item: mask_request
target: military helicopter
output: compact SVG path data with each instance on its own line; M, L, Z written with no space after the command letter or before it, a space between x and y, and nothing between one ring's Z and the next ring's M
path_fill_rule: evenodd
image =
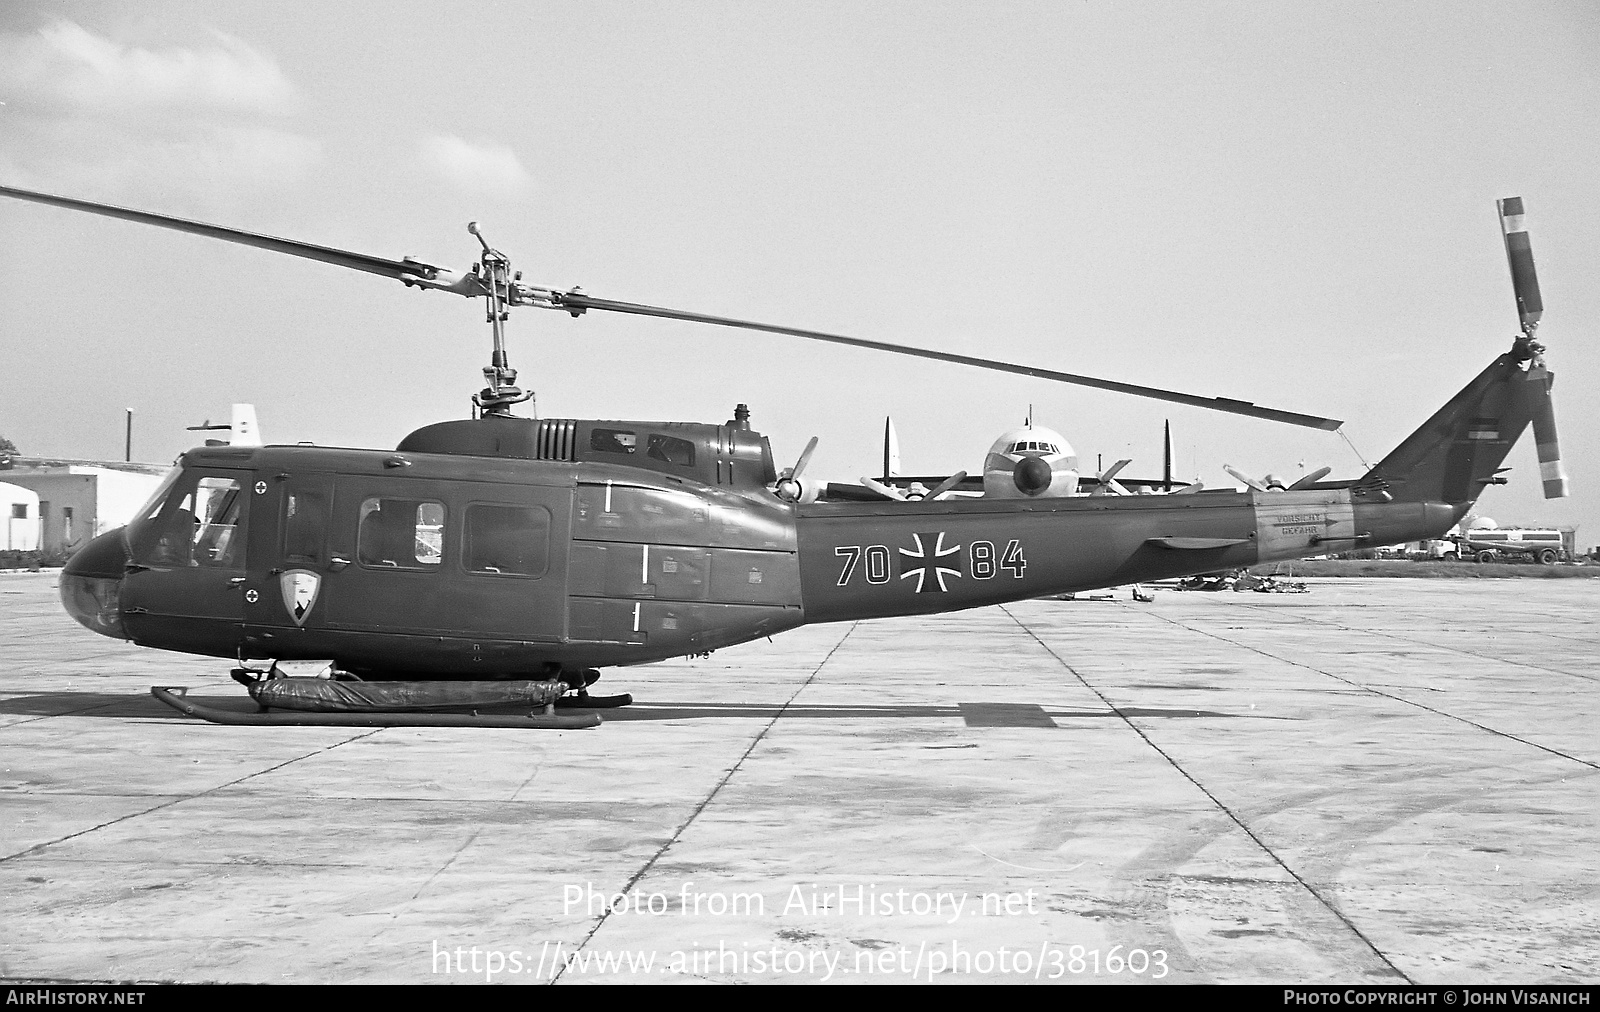
M472 417L425 425L387 451L296 446L211 446L190 450L128 526L102 535L70 559L59 584L67 612L92 631L147 646L238 660L234 674L269 712L232 716L164 695L184 712L228 722L486 723L492 715L411 712L525 703L545 711L504 720L550 727L597 721L591 710L630 701L586 692L602 669L694 655L812 623L943 612L1439 536L1460 520L1488 484L1505 483L1503 461L1527 425L1534 425L1546 497L1566 495L1543 347L1534 340L1543 310L1519 197L1498 202L1522 331L1510 347L1377 465L1355 480L1246 481L1245 491L1174 488L1168 463L1164 494L1124 495L1114 469L1089 477L1055 433L1008 432L990 449L982 479L948 475L915 499L886 481L851 486L817 482L804 473L817 441L783 471L741 404L726 423L520 418L511 409L528 399L507 359L503 329L513 307L622 313L767 332L1030 376L1334 431L1338 420L976 357L606 299L527 284L473 224L480 259L465 273L410 258L394 260L60 196L0 186L6 196L224 240L392 278L409 287L485 299L493 351ZM281 677L280 663L327 660L332 678ZM579 707L585 714L552 715L556 703Z

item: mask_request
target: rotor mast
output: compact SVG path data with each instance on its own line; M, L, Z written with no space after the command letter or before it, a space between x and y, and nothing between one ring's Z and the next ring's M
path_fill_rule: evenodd
M517 371L509 366L505 343L504 326L509 317L510 293L512 281L520 281L520 272L512 275L509 258L489 245L474 222L468 222L468 231L479 240L483 250L480 263L475 264L472 272L485 290L487 322L491 325L493 346L490 364L483 369L486 387L471 399L483 415L509 416L512 405L528 401L534 397L534 391L523 392L516 385Z

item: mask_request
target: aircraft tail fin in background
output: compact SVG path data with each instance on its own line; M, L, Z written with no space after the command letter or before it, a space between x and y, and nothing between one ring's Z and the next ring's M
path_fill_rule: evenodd
M901 471L900 449L897 433L891 418L886 418L883 451L883 469L882 480L886 482L891 478L897 476Z
M232 408L229 445L240 446L263 446L258 425L255 406L251 404L234 403Z

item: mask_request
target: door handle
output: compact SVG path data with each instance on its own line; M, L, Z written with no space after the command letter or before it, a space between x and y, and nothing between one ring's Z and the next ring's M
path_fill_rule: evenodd
M247 578L243 577L233 578L228 580L229 589L235 589L239 587L247 581Z
M349 565L351 560L336 556L330 558L329 563L330 568L336 570L341 569Z

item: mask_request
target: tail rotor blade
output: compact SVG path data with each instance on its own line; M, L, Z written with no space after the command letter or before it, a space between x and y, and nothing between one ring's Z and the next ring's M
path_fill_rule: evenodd
M1562 498L1568 495L1568 480L1561 457L1551 395L1553 376L1539 363L1531 367L1526 378L1532 386L1532 425L1534 432L1545 499Z
M1543 307L1528 235L1525 225L1523 201L1519 196L1498 200L1498 205L1502 228L1522 330L1530 336L1539 323Z

